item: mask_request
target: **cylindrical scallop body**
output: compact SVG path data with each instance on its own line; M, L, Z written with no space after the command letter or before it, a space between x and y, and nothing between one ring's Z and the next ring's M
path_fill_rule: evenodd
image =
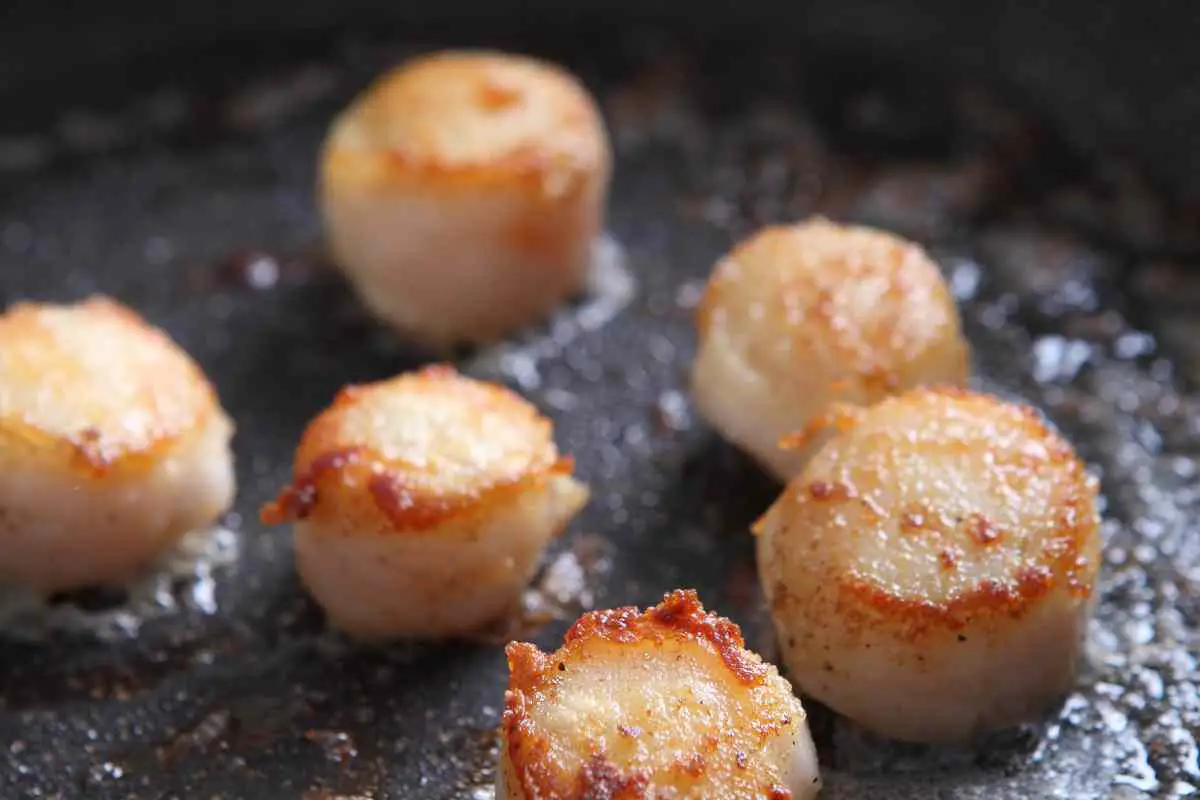
M1100 559L1096 484L1067 442L1047 427L1035 411L987 396L954 389L916 389L867 409L842 409L832 415L841 431L831 438L756 525L759 572L791 676L800 688L866 728L896 739L935 742L968 740L979 732L1033 720L1073 688Z
M656 798L760 798L772 800L807 800L821 789L816 756L803 707L776 669L745 648L739 628L728 620L704 611L693 591L675 591L657 606L641 611L632 607L586 613L568 632L561 649L545 654L532 644L512 643L507 650L511 678L505 700L497 791L498 800L613 798L636 800Z
M894 393L922 384L963 385L969 373L969 352L961 331L955 303L937 267L919 247L891 234L862 227L843 226L818 218L796 225L767 227L735 248L716 266L696 316L699 344L692 377L693 396L701 413L722 435L751 455L782 482L796 475L819 444L819 437L807 447L783 449L779 440L801 430L833 401L868 405Z
M378 383L347 388L307 427L295 456L293 483L262 514L267 523L294 521L295 556L300 577L335 626L358 638L437 637L472 633L514 607L547 542L560 532L584 505L589 491L571 476L572 461L560 457L552 437L552 424L527 402L505 388L469 379L446 366L436 366Z
M333 254L369 309L383 321L432 346L485 341L537 320L583 285L593 243L601 229L611 166L610 148L598 108L581 83L563 69L527 57L488 52L444 52L418 58L383 76L335 120L324 147L320 172L320 199Z
M199 366L162 332L112 300L94 298L76 305L17 304L0 317L0 547L0 581L46 592L121 582L135 576L184 533L212 523L231 505L235 489L230 440L233 428Z

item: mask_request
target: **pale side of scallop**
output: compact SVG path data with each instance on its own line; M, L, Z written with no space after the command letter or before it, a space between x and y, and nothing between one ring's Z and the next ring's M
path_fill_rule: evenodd
M803 707L777 669L746 649L738 626L703 609L693 590L668 594L660 605L641 611L632 607L586 613L568 632L561 649L547 654L530 644L512 643L507 650L511 678L505 700L497 784L497 800L612 798L760 798L772 800L808 800L821 790L817 759Z
M1035 411L984 395L953 389L916 389L866 410L839 408L827 420L841 431L831 438L756 525L759 572L791 676L801 689L868 729L896 739L934 742L968 740L978 733L1035 719L1073 688L1101 556L1096 483L1067 442L1050 430Z
M692 373L692 391L699 411L722 435L751 455L782 482L796 475L820 443L819 437L804 448L781 449L780 438L801 430L832 402L868 405L897 392L922 384L963 385L969 375L969 350L962 335L954 300L938 269L921 248L889 233L815 218L795 225L766 227L720 260L710 279L696 317L699 346Z
M610 147L598 108L582 84L562 68L526 57L492 52L450 51L420 57L385 74L335 120L322 150L319 194L327 232L335 257L368 308L386 323L432 346L488 341L539 319L583 285L594 242L601 230L611 167Z
M185 533L212 524L232 503L236 483L229 443L234 429L200 368L165 334L111 299L95 298L73 305L19 303L0 316L0 543L6 552L0 560L0 581L47 593L93 585L118 583L132 578Z
M544 549L586 503L589 490L571 476L572 462L560 456L553 439L551 422L526 401L505 388L467 378L447 366L435 366L377 383L346 388L306 429L295 457L293 482L262 513L268 523L294 522L295 556L300 577L335 626L360 639L469 635L514 608Z

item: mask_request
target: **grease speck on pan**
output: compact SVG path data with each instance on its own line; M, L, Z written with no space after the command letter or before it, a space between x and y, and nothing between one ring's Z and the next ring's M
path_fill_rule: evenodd
M1150 192L1136 169L1113 172L1065 147L1037 118L953 77L881 68L851 82L815 55L753 42L670 48L667 33L564 39L558 31L507 38L493 28L479 40L561 61L586 80L604 106L633 86L641 94L610 119L617 148L608 226L638 287L615 315L554 347L551 324L507 344L545 348L529 398L554 420L561 450L579 455L578 475L599 489L576 529L611 540L609 572L588 586L595 607L654 603L664 591L687 585L750 629L759 602L729 575L754 563L747 526L772 500L776 488L704 424L659 425L659 399L686 390L686 368L695 354L690 320L707 270L733 240L765 223L866 208L884 229L915 225L933 238L921 242L952 278L982 389L1044 410L1103 480L1106 545L1086 668L1065 705L1039 725L1004 733L976 748L925 748L882 742L807 702L828 798L1184 796L1200 784L1195 759L1200 697L1195 687L1200 446L1193 266L1199 261L1185 210ZM71 91L96 95L90 105L65 97L61 108L89 107L104 120L130 120L181 75L172 123L109 138L93 155L65 146L52 115L24 120L4 141L34 143L0 165L0 300L68 299L103 290L137 309L194 354L238 424L239 512L245 520L285 481L295 436L341 385L379 379L418 365L417 351L373 325L333 270L315 268L319 221L312 195L316 151L332 117L359 87L415 49L403 34L350 32L341 38L166 53L143 69L145 89L125 89L112 73L78 74ZM236 560L212 571L218 614L184 601L166 609L118 606L137 618L137 637L57 627L33 643L0 636L0 795L386 797L458 798L491 782L504 668L499 648L486 644L355 649L329 635L295 579L286 534L242 523ZM231 74L244 86L263 86L315 67L332 76L334 89L299 93L278 122L233 132L226 119ZM1005 176L1002 192L960 193L900 220L880 189L914 172L953 177L962 163L991 165L980 174ZM258 292L217 275L231 255L249 248L277 259L281 279ZM1087 362L1038 381L1036 342L1055 336L1088 344ZM342 765L328 760L303 735L308 730L344 732L359 751ZM1018 229L1041 241L1015 263L985 242L1013 243ZM518 387L518 375L464 359L459 368ZM560 639L565 623L554 619L533 637L544 650ZM673 358L655 358L650 342L670 342ZM840 63L876 63L846 51ZM575 546L569 536L548 559ZM465 31L436 43L458 45Z

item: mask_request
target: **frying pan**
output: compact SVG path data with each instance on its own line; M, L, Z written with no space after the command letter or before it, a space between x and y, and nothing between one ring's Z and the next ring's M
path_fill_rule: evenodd
M748 526L778 489L696 418L686 399L692 307L714 258L757 225L817 213L889 227L928 245L959 297L982 388L1035 404L1066 432L1103 482L1107 564L1079 687L1044 721L963 749L907 746L874 739L810 702L830 798L1118 797L1186 796L1200 787L1197 759L1200 458L1200 213L1200 154L1191 141L1200 127L1200 17L1182 3L816 2L704 10L667 0L637 2L373 4L360 0L196 4L126 0L88 6L9 0L0 26L0 302L112 293L163 326L201 361L238 424L239 503L218 533L192 541L158 573L125 590L80 592L31 609L19 598L0 601L0 798L487 798L506 672L496 641L358 647L329 632L294 578L286 532L260 527L255 511L287 477L291 451L303 425L343 384L384 378L428 358L371 323L323 257L312 192L316 150L330 117L383 68L429 47L484 45L539 54L575 69L603 101L618 153L601 281L555 319L490 350L460 354L462 370L519 388L557 421L559 440L593 488L593 503L552 551L530 594L529 638L550 648L582 608L653 602L672 587L696 586L707 604L742 623L751 645L771 656L774 646L756 587Z

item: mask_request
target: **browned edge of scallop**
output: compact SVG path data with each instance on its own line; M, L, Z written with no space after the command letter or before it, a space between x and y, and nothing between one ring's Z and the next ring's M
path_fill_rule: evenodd
M554 653L544 653L531 643L513 642L505 648L510 674L501 726L509 762L526 798L554 797L569 800L601 797L626 800L643 797L650 776L635 769L626 771L597 753L584 760L573 780L569 795L561 795L558 779L563 773L546 761L552 757L550 741L534 726L529 708L537 695L549 690L573 654L583 651L591 642L600 641L619 645L660 644L671 639L702 643L713 650L737 682L750 687L761 686L768 676L768 665L746 649L740 627L728 619L704 609L694 589L680 589L667 594L659 605L642 610L632 606L587 612L566 633L562 647Z
M59 461L77 477L88 480L137 477L156 466L165 454L190 435L203 429L216 414L223 414L215 389L196 363L166 332L148 322L131 309L105 295L93 295L77 303L61 306L104 315L178 359L181 371L192 388L189 412L166 419L157 419L149 440L137 445L118 436L107 435L97 427L87 427L67 436L49 432L27 418L0 414L0 445L15 452L38 453L59 452ZM36 315L45 304L26 301L14 304L0 316L0 348L9 326L16 326L18 333L36 328Z
M550 430L551 424L527 400L503 386L467 378L448 364L437 364L372 384L346 386L337 394L333 403L310 423L301 440L291 482L259 510L261 522L272 526L306 519L318 512L322 492L336 486L345 486L349 479L365 486L376 507L391 524L392 531L417 534L541 486L555 476L570 475L574 469L574 459L558 455ZM548 440L547 457L534 459L528 465L507 475L493 476L467 492L429 492L417 483L407 479L404 467L391 462L368 443L327 447L312 444L327 436L326 428L336 428L338 411L354 404L374 388L402 379L419 379L439 381L469 391L482 392L506 403L517 403L537 416L537 426L546 428ZM315 455L301 463L305 449L312 449Z
M358 185L381 191L405 187L432 191L445 190L462 191L490 187L515 187L533 197L542 197L546 176L552 171L558 171L565 176L562 189L549 198L556 203L572 200L582 191L593 168L585 162L564 162L553 154L534 147L520 148L490 161L454 163L428 156L391 150L369 152L355 151L331 145L327 150L322 171L324 191L334 191L343 178L353 177ZM602 166L601 180L607 182L607 168Z
M917 597L898 596L866 578L852 575L836 575L836 602L849 630L892 629L901 639L913 641L923 636L956 632L983 618L1022 618L1045 596L1060 589L1081 599L1091 596L1099 566L1087 552L1088 538L1098 535L1095 485L1071 445L1048 426L1040 413L1033 408L955 386L921 387L881 402L896 402L914 394L955 398L1000 409L1011 415L1030 438L1046 444L1047 461L1026 461L1025 468L1063 476L1053 482L1060 495L1054 525L1055 535L1047 540L1039 553L1032 554L1009 582L982 581L940 603ZM860 499L854 487L843 482L809 481L802 476L790 485L781 501L803 504L853 501ZM993 531L999 527L983 514L973 514L967 522L977 528ZM775 604L792 602L788 594L776 587ZM866 412L854 414L859 421Z

